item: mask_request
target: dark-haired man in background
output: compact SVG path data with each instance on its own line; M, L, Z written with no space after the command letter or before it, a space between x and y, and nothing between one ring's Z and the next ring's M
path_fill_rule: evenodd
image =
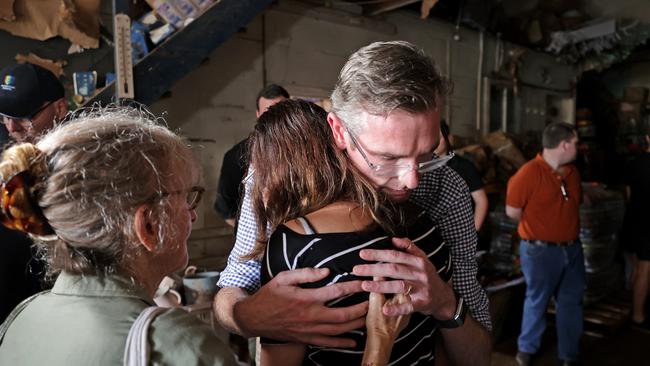
M229 225L234 226L243 193L243 189L241 183L245 175L248 168L248 157L246 152L246 148L248 141L248 137L241 141L225 153L222 163L216 198L214 205L215 210ZM288 92L282 87L276 84L270 84L258 92L256 100L256 119L271 106L290 97Z
M522 366L529 365L533 356L539 349L546 323L545 314L550 298L554 296L557 311L556 324L558 343L558 355L563 365L576 364L579 356L579 343L583 328L583 315L582 300L585 282L584 254L579 238L579 210L582 194L578 169L571 163L576 159L578 138L575 127L566 123L550 123L543 132L543 151L521 167L508 183L506 203L506 215L519 222L518 233L521 238L520 249L521 267L527 286L524 305L521 332L518 341L517 363Z

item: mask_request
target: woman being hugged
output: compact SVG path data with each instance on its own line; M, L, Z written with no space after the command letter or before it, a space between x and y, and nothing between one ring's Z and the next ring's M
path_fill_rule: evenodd
M51 292L39 295L24 306L19 306L3 325L0 342L0 364L95 365L121 365L124 361L127 336L135 320L145 308L153 305L152 297L163 277L186 266L188 261L187 242L203 188L199 187L200 169L185 141L158 123L148 112L128 107L108 107L79 113L75 118L55 128L34 145L28 143L14 146L6 150L0 163L0 176L2 190L0 217L5 226L26 232L34 237L56 281ZM216 339L210 329L181 309L166 309L154 318L147 330L150 364L200 365L235 364L230 351Z
M263 285L268 282L281 271L307 267L329 269L329 277L304 287L320 287L339 282L367 279L355 275L352 270L355 265L368 263L360 258L359 253L362 249L394 249L390 237L408 237L428 256L444 279L449 280L451 276L451 262L448 250L436 229L422 210L407 204L397 206L386 199L373 186L349 161L344 152L336 147L324 110L308 102L287 100L272 106L259 118L249 143L254 180L252 191L252 202L259 228L257 245L248 258L261 258ZM297 365L301 364L338 365L380 364L392 363L409 365L432 364L438 327L433 317L417 313L399 319L383 316L382 309L385 301L395 302L413 311L409 296L411 284L403 282L403 292L387 299L382 294L372 294L365 327L340 336L355 339L357 346L352 349L339 349L277 342L271 339L262 338L262 365ZM333 307L358 304L368 300L368 293L358 293L351 296L337 299L326 305Z

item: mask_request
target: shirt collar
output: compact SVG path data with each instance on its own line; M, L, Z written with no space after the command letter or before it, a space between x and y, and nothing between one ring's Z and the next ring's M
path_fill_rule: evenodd
M52 293L63 295L102 297L127 297L140 299L152 305L154 304L153 300L147 295L142 287L135 282L135 280L116 275L107 275L103 276L93 275L80 275L61 272L58 277L52 289Z
M572 169L569 168L569 164L565 164L560 166L559 169L560 172L554 170L543 157L542 153L538 153L535 159L545 170L552 174L556 176L561 176L564 178L568 177L572 173Z

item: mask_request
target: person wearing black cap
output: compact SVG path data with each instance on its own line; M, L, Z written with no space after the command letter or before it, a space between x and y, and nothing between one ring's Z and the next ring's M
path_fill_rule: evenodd
M6 128L11 138L17 142L32 142L43 133L51 128L67 114L68 110L65 98L63 85L53 73L42 67L33 64L26 63L11 65L0 70L0 114L2 118L2 123Z
M11 140L18 142L32 142L52 127L65 116L68 111L62 84L52 72L39 66L27 63L11 65L0 70L0 113L2 123L6 128ZM14 307L24 299L43 289L43 262L34 256L36 250L31 241L25 234L4 228L0 224L0 295L0 323L4 320ZM8 141L0 141L0 148L4 148Z

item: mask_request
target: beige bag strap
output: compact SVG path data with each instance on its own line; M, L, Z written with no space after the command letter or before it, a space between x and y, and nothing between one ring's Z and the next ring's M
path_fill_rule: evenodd
M136 319L133 324L129 332L124 353L124 366L145 366L149 364L150 348L148 340L148 330L151 323L156 316L166 310L166 308L152 306L144 309Z

